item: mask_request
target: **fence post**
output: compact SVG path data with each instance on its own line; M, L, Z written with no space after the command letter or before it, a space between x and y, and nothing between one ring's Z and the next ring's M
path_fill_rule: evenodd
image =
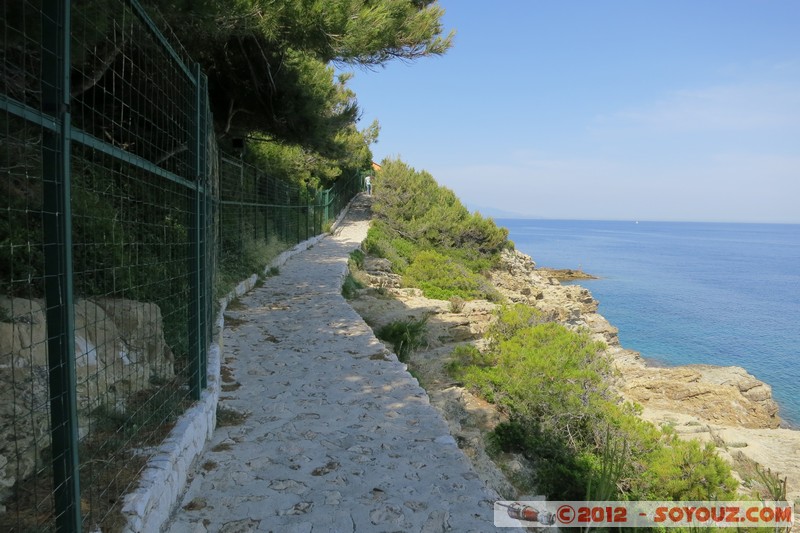
M320 205L321 191L318 191L315 196L314 203L314 212L315 234L319 236L322 232L322 222Z
M297 197L295 205L296 215L296 239L295 243L301 243L301 209L300 202L301 200L299 190L297 193Z
M258 169L254 167L251 167L251 172L252 180L251 178L252 188L250 202L254 203L251 207L253 230L253 238L256 243L258 240L258 234L260 223L259 225L258 218L259 206L257 205L259 201L258 194Z
M58 132L44 131L42 150L43 172L43 205L46 318L48 338L48 355L54 499L56 530L61 533L81 532L80 486L78 444L78 424L74 338L74 308L72 246L71 181L70 48L70 27L71 9L70 0L60 2L44 2L42 14L42 34L43 111L55 117L59 124Z
M198 199L198 241L199 269L198 277L200 281L199 296L199 380L201 389L205 389L207 385L207 353L210 340L211 308L211 299L213 292L213 282L208 274L211 269L209 264L208 243L209 236L208 223L207 199L211 193L211 189L208 169L208 153L209 147L207 142L209 112L207 79L201 68L200 63L195 63L195 76L197 80L197 106L198 128L197 126L198 146L197 168L198 182L201 187Z
M203 200L203 188L201 172L201 148L202 144L201 129L201 104L203 100L201 93L202 88L200 67L197 63L194 70L195 96L193 104L194 108L190 114L192 121L189 129L190 137L190 176L194 181L195 186L189 202L190 216L189 233L189 295L188 326L189 388L192 399L199 400L204 386L203 365L202 318L204 314L203 295L203 263L202 228L204 223Z
M323 220L326 225L329 220L329 200L330 188L325 190L324 189L323 202Z
M240 179L239 190L240 194L239 203L239 229L238 233L239 239L239 253L242 254L244 250L244 163L240 156L239 166L240 172Z

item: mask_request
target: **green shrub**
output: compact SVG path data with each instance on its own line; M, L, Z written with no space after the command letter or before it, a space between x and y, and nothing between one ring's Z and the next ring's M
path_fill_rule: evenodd
M429 250L418 253L411 264L405 270L403 280L404 285L422 289L426 297L445 300L456 297L470 300L480 298L495 300L499 299L499 294L484 277L471 271L455 259L444 255L436 251Z
M369 254L379 257L387 259L391 262L393 271L401 274L409 262L409 259L401 254L398 248L398 246L407 253L413 245L406 245L402 238L393 238L388 235L389 230L387 226L379 221L374 221L367 233L367 236L364 242L364 247Z
M427 320L427 316L419 320L409 319L392 322L382 327L376 332L376 336L382 340L391 343L395 353L400 361L406 362L410 354L425 343L425 339Z
M451 353L451 360L447 368L452 375L457 376L460 368L472 366L481 367L487 367L492 366L497 363L491 352L482 352L476 347L470 344L463 344L455 347Z
M603 348L603 344L590 339L587 333L576 333L556 323L544 323L518 330L509 338L496 340L494 354L497 364L489 367L467 367L464 376L465 381L485 393L490 390L492 399L516 416L541 419L544 425L562 429L573 434L586 434L595 413L609 397L608 386L603 377L608 370L608 362L598 354Z
M590 453L577 451L569 445L567 436L545 429L535 420L525 421L514 419L498 424L487 436L487 453L496 457L499 452L522 454L531 464L531 480L521 480L523 483L533 485L536 491L546 494L550 499L579 501L585 499L586 481L596 468L596 458Z
M341 292L342 296L347 299L351 299L356 296L358 290L364 288L364 285L362 284L352 276L352 274L348 273L345 278L342 285Z
M609 426L597 457L599 464L589 473L586 492L586 499L590 501L610 501L616 499L618 492L618 484L629 462L628 443L622 438L615 439Z
M452 296L449 300L450 305L449 307L451 313L461 313L464 308L466 303L464 299L459 296Z
M352 251L349 255L349 263L353 266L358 269L363 269L363 266L365 255L363 251L358 249Z
M734 499L738 484L731 474L730 466L716 454L714 445L710 443L702 444L696 440L685 441L672 434L667 436L663 444L654 450L645 459L648 467L632 481L632 489L639 493L639 498L648 499L721 501Z
M373 211L381 221L391 226L395 233L423 248L462 250L466 257L479 256L485 258L495 255L508 246L508 231L504 228L497 227L492 220L469 212L452 191L439 185L431 175L424 171L418 172L400 160L384 160L381 175L381 187L376 190Z
M601 354L603 344L591 340L587 333L573 331L545 319L539 312L523 305L501 307L497 312L497 320L490 329L491 342L488 350L482 352L471 346L457 347L447 368L451 374L488 401L496 403L510 415L510 421L497 426L489 436L490 451L522 453L531 463L535 473L534 486L551 499L582 500L586 497L609 499L723 500L731 498L736 485L728 464L716 455L712 446L678 439L673 433L660 431L654 425L639 418L637 406L621 402L608 388L609 363Z
M492 324L487 332L486 336L495 343L504 340L511 339L518 331L547 322L552 322L541 311L531 306L523 304L513 304L500 307L496 312L497 320Z

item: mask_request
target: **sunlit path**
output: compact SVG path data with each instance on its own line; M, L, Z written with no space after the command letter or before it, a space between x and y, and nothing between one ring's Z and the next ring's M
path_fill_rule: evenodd
M273 278L240 299L241 305L227 312L223 362L222 407L248 414L241 424L218 427L197 465L179 512L166 529L171 532L264 531L286 532L415 531L492 531L492 503L496 497L487 491L458 447L438 412L430 405L426 393L385 348L339 293L349 254L365 238L368 227L368 204L357 198L346 220L332 236L288 261Z

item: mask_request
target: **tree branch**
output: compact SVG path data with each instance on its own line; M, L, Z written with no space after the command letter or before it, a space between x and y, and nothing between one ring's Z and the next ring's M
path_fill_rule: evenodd
M169 159L189 149L187 143L182 143L156 161L155 164L160 165Z
M100 68L89 78L85 79L83 83L78 87L72 89L70 95L72 98L76 98L96 85L102 78L114 62L121 51L121 46L115 44L114 48L107 54L102 63Z

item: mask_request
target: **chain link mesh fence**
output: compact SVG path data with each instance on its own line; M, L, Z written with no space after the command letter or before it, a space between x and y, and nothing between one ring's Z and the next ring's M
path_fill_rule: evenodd
M14 0L1 2L0 83L0 252L0 531L112 531L120 525L122 496L136 486L138 475L178 418L206 385L205 355L211 338L215 295L260 268L281 251L324 230L363 184L360 174L341 179L331 190L315 191L272 179L265 171L219 153L211 124L205 79L198 67L183 62L136 1L47 2Z

